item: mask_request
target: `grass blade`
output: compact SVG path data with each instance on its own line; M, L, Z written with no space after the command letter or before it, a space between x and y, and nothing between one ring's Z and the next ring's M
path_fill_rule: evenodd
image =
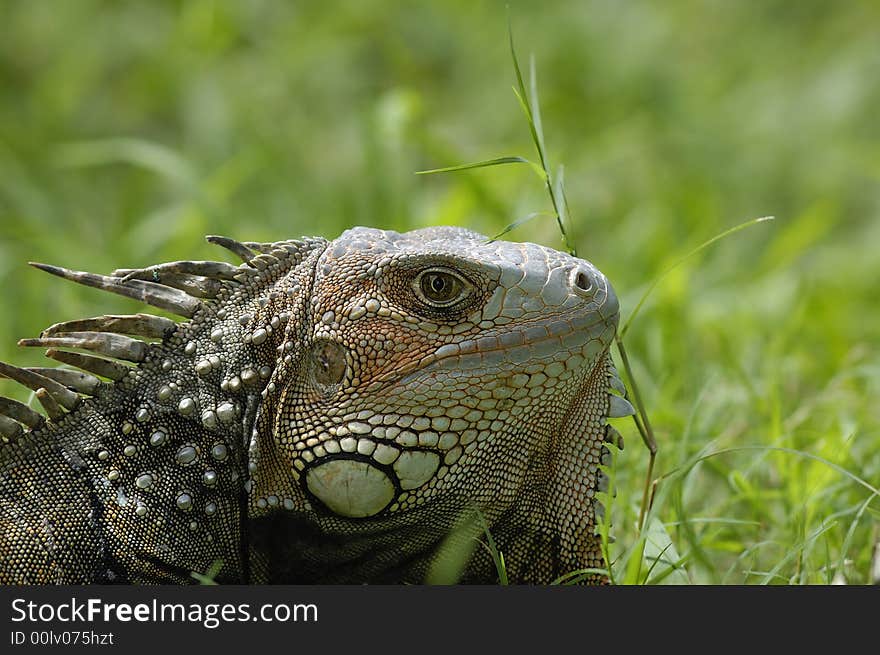
M215 579L222 569L224 562L220 559L216 559L210 566L205 574L194 571L190 572L191 577L197 581L202 585L218 585Z
M477 510L477 516L483 528L484 533L487 539L487 543L479 542L486 548L493 560L499 577L499 584L504 585L509 585L509 579L506 570L506 566L503 554L498 548L496 543L490 531L488 523L483 513Z
M548 584L552 586L565 585L571 585L576 584L584 578L597 575L608 577L609 571L603 568L585 568L571 571L561 575Z
M549 217L554 216L549 212L532 212L524 217L513 222L508 225L501 231L497 234L489 239L487 243L490 243L497 240L511 231L518 227L535 218L544 216L545 217Z
M530 124L534 124L531 114L531 110L516 52L515 47L511 20L508 14L508 29L509 45L517 82L517 86L514 90L522 105Z
M546 162L543 144L543 135L539 133L539 128L536 122L534 112L536 104L530 97L526 89L515 48L512 25L508 16L508 32L510 49L516 77L517 85L513 90L518 99L527 119L532 138L539 156L541 166L547 176L548 189L552 195L552 189L549 180L549 170ZM536 81L533 73L530 84L536 92ZM537 120L540 121L540 115Z
M522 92L513 87L513 91L518 100L521 107L527 119L531 136L539 156L540 164L540 168L544 173L547 178L549 178L549 172L545 164L543 150L540 144L539 136L537 132L533 118L531 109L529 105L529 100L527 96L522 95ZM549 181L548 186L549 189Z
M510 164L529 164L543 179L543 171L533 162L525 158L518 156L506 156L497 158L447 167L417 171L414 173L417 175L422 175L453 172L481 168Z
M644 560L646 537L640 536L630 552L626 562L624 575L622 585L639 585L643 583L644 579L642 575L642 564Z
M670 267L653 280L638 302L636 306L623 326L619 331L619 334L622 338L626 333L630 325L637 315L643 305L652 292L665 277L683 263L709 246L718 241L737 232L753 225L774 219L776 217L770 216L764 216L741 223L709 239L698 246L679 259Z
M863 515L875 497L870 495L866 500L861 503L852 522L851 523L840 548L840 555L838 559L837 572L842 574L845 568L846 558L856 531L858 525Z
M880 488L875 487L862 478L856 475L839 465L823 457L805 451L778 446L751 445L753 446L741 446L719 449L694 458L688 462L686 466L676 467L660 479L665 479L673 477L677 474L684 474L698 463L719 455L738 452L758 451L775 452L780 452L794 455L819 462L839 473L870 492L871 498L880 496Z
M789 546L786 553L760 581L759 584L764 585L769 585L775 578L779 578L786 582L790 582L780 575L781 572L785 565L793 559L800 556L807 546L813 543L822 535L830 530L834 527L834 521L820 526L808 536L799 544Z
M533 53L530 57L530 105L532 120L536 137L536 142L542 163L545 169L550 169L545 157L546 153L542 124L537 86L535 58Z
M688 584L689 580L684 565L687 559L679 554L670 535L661 521L653 517L646 530L644 556L645 560L651 564L645 576L646 583L655 584L671 576L673 584Z
M570 216L568 202L564 184L564 166L560 164L557 171L554 194L559 211L556 216L558 226L563 237L564 242L569 251L572 256L577 256L576 250L573 244L575 240L573 234L571 238L566 230L566 224L570 232L573 232L573 223Z

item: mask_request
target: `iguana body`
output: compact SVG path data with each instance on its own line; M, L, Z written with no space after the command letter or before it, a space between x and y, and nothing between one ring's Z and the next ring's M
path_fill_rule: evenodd
M605 442L619 440L606 419L631 412L608 354L618 320L618 302L606 278L587 262L538 245L493 241L468 230L445 227L398 233L355 227L331 242L316 238L260 245L213 238L238 254L246 263L179 262L103 277L40 266L58 275L134 297L190 319L180 323L156 317L108 317L58 324L25 345L50 346L49 355L87 372L0 368L0 372L33 388L51 416L48 421L10 400L0 406L0 426L8 441L0 451L1 583L186 583L221 561L218 582L425 582L454 569L465 582L492 582L498 577L490 555L471 544L488 529L503 554L511 581L545 583L572 570L603 566L595 520ZM72 354L56 348L89 349L102 358Z

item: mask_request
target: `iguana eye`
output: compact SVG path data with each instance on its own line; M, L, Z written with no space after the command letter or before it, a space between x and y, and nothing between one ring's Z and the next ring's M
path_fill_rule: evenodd
M448 307L455 304L470 294L472 288L471 284L458 275L447 269L439 268L433 268L424 271L417 276L414 285L416 293L423 301L435 307Z

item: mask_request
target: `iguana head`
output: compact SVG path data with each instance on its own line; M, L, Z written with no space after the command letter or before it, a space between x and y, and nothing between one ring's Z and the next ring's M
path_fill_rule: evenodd
M353 560L378 548L368 537L400 530L409 535L408 547L430 549L474 509L498 532L512 565L526 574L540 564L527 556L541 540L540 556L571 567L600 565L591 549L595 494L604 445L612 374L607 353L617 327L618 301L606 278L591 263L536 244L494 241L468 230L450 227L421 229L403 234L367 228L350 229L330 244L316 262L313 285L299 322L290 322L270 342L281 358L267 386L250 447L252 515L284 511L330 534L365 540L361 552L347 544ZM263 323L288 309L288 296L279 296L258 319Z

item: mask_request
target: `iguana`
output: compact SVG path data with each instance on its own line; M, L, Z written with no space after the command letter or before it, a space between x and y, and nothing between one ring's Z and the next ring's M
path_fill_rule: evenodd
M433 227L402 233L358 227L329 242L319 237L262 244L208 236L244 262L181 261L99 275L34 263L49 273L146 302L183 320L148 314L98 317L55 324L21 345L43 347L66 368L22 368L0 363L0 373L33 389L47 416L9 398L0 399L0 583L193 583L192 572L212 571L217 581L232 583L421 583L431 579L451 552L467 555L458 570L462 582L496 582L496 566L486 549L469 547L487 531L505 558L507 575L517 583L546 583L571 570L604 567L595 528L608 444L623 448L621 437L606 421L633 413L609 354L618 322L618 301L606 278L590 263L540 245L494 241L465 228Z

